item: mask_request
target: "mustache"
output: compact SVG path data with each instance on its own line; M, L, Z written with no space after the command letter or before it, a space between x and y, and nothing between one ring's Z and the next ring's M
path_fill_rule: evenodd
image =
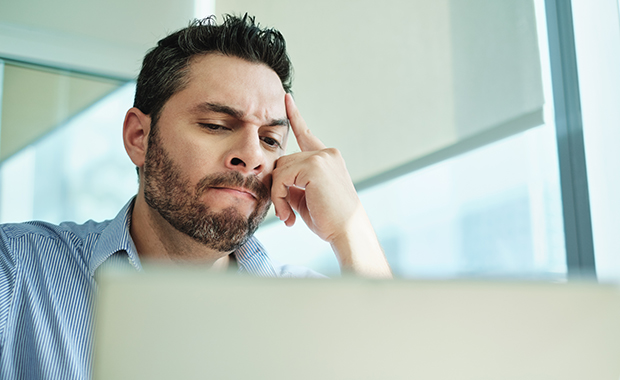
M198 196L209 188L216 187L234 187L246 189L254 194L259 202L269 200L270 196L270 192L266 185L258 179L254 174L246 177L236 171L230 171L232 172L219 173L208 175L201 179L196 186L196 195Z

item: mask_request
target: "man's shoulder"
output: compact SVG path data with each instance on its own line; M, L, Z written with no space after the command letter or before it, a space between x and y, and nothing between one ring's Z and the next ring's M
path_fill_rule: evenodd
M21 223L13 223L0 225L0 253L16 263L25 259L31 260L35 257L42 259L57 260L68 255L83 262L88 262L90 250L96 243L102 232L110 221L100 222L88 221L82 224L70 222L64 222L58 225L40 221L33 221Z
M39 221L32 221L23 223L13 223L0 225L0 281L3 285L0 289L0 293L8 291L12 288L16 278L35 278L42 273L49 275L49 284L58 282L65 285L58 285L56 289L60 289L68 283L64 282L83 278L82 273L87 273L90 251L95 244L108 222L99 223L91 221L82 224L70 223L62 223L58 225Z
M65 238L69 237L74 239L83 240L94 234L100 234L111 221L97 222L90 220L84 223L80 224L72 222L64 222L60 224L54 224L42 221L32 221L20 223L10 223L0 225L3 239L21 239L25 237L56 238Z

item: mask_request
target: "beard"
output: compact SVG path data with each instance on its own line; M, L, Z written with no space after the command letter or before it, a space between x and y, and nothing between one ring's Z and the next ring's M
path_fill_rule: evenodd
M192 189L187 178L182 177L180 168L172 160L161 144L156 129L152 129L153 133L150 138L144 164L145 198L146 203L160 214L174 228L209 248L221 252L232 252L245 243L254 233L265 217L271 204L268 187L255 176L244 177L238 170L204 176ZM249 216L245 217L235 208L231 206L218 212L213 211L201 200L202 194L212 187L223 187L244 188L251 191L256 197L256 206Z

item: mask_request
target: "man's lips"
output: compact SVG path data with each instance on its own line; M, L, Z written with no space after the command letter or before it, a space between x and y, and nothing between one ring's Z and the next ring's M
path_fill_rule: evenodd
M254 175L245 177L237 171L232 171L223 173L209 175L200 180L196 186L196 196L199 197L204 193L208 193L211 189L214 194L219 194L238 199L242 199L253 200L262 204L269 201L269 188Z
M257 196L252 191L245 188L231 187L211 187L212 189L222 191L228 192L232 194L237 196L250 197L255 200L257 200Z

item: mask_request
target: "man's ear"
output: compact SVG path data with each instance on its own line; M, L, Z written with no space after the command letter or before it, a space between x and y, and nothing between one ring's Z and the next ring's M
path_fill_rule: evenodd
M123 138L126 151L132 161L137 167L142 168L144 164L150 130L151 120L150 116L144 114L137 108L133 107L127 111L124 122L123 129Z

